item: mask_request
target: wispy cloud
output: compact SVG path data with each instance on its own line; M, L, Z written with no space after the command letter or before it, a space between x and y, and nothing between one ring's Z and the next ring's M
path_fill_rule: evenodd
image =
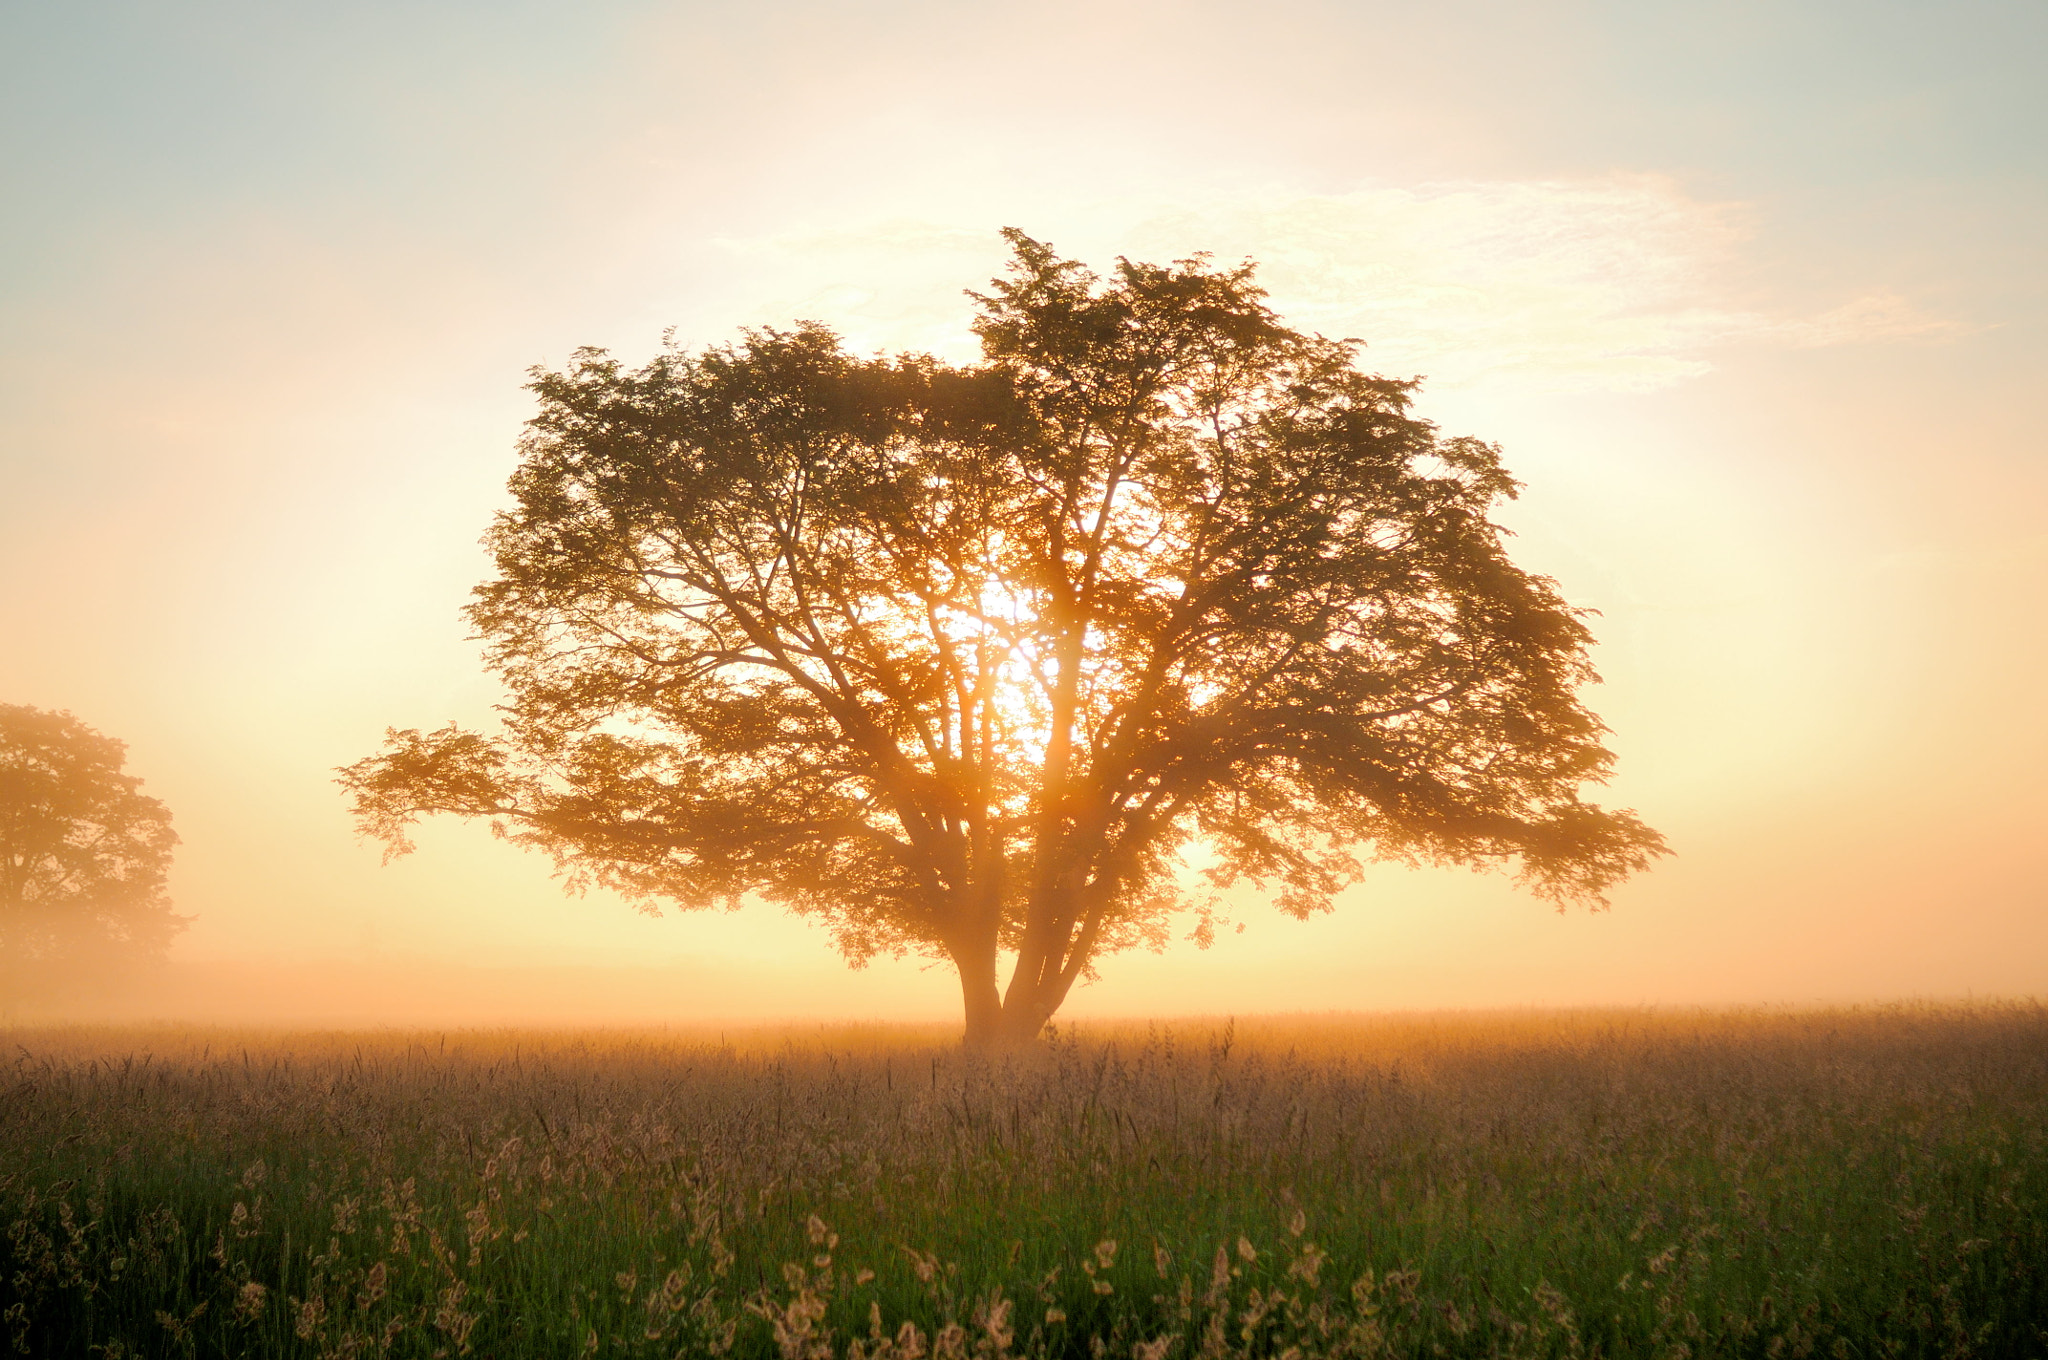
M1387 372L1429 374L1433 385L1643 390L1667 386L1709 371L1713 350L1734 345L1811 347L1940 335L1961 329L1879 289L1811 315L1732 298L1726 281L1749 235L1748 210L1741 204L1701 202L1660 177L1621 177L1590 181L1463 182L1372 188L1344 194L1246 194L1179 203L1131 200L1053 207L1017 224L1079 257L1103 264L1116 254L1155 260L1206 251L1222 261L1255 258L1277 308L1294 325L1368 341L1370 365ZM814 318L839 326L855 344L972 354L960 286L986 276L1000 261L1000 244L989 228L916 218L718 242L734 266L777 280L759 310L763 319Z

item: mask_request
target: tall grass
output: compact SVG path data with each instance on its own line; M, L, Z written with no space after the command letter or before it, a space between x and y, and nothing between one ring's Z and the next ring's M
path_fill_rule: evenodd
M1241 1355L2041 1356L2048 1349L2048 1016L2038 1006L1743 1014L1599 1013L1094 1026L1000 1063L967 1058L930 1030L637 1034L308 1034L72 1029L11 1032L17 1052L0 1104L0 1343L35 1356L852 1356L909 1360L1038 1355L1173 1357Z

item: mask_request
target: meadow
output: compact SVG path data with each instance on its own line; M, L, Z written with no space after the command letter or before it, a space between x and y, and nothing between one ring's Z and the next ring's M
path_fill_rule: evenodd
M1036 1050L995 1061L964 1055L941 1028L647 1032L284 1033L158 1028L14 1028L0 1112L0 1344L36 1357L700 1356L960 1360L1034 1355L1176 1360L1228 1356L2048 1356L2048 1012L2035 1004L1784 1012L1607 1012L1306 1018L1069 1027Z

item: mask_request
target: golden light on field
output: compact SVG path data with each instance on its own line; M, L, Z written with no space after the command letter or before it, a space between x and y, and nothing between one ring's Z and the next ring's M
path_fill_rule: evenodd
M1638 808L1678 851L1599 914L1553 914L1500 879L1378 866L1335 915L1297 924L1242 895L1217 946L1118 957L1069 1006L1091 1016L1420 1007L1842 1000L2048 991L2048 917L2037 856L2043 792L2048 477L2031 411L2044 351L2042 119L2039 12L1990 2L1957 19L1822 6L1689 15L1548 6L1485 15L1384 6L1049 6L1032 26L907 1L864 9L600 5L559 17L359 8L249 22L228 5L106 23L61 9L0 19L10 215L0 230L0 701L66 710L118 738L182 834L171 894L196 920L156 989L96 999L105 1013L233 1018L690 1022L732 1017L950 1019L959 1001L951 978L907 963L847 972L819 933L767 910L655 919L604 893L564 898L544 864L463 825L427 826L416 855L387 867L354 837L330 771L372 751L386 725L489 724L498 697L459 618L531 404L521 374L593 343L640 362L670 326L686 344L815 317L853 347L974 357L963 289L986 287L1013 222L1080 260L1253 257L1284 320L1366 343L1366 367L1427 378L1417 409L1448 432L1498 441L1526 492L1505 512L1518 560L1594 611L1604 684L1587 695L1621 760L1602 802Z
M1684 1011L1314 1017L1076 1025L997 1062L963 1051L938 1025L304 1033L180 1026L19 1028L0 1205L18 1250L9 1323L30 1354L78 1354L78 1293L92 1299L91 1334L143 1351L167 1330L216 1349L422 1351L845 1356L876 1360L983 1355L1040 1360L1135 1335L1134 1360L1215 1354L1647 1354L1666 1344L1833 1355L1967 1339L1984 1351L2023 1353L2043 1307L2044 1014L2011 1004L1704 1014ZM67 1194L110 1174L117 1188L79 1216Z

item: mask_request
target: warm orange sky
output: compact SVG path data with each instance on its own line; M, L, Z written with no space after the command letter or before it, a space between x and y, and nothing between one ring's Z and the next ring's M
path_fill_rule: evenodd
M847 974L815 933L771 913L649 919L607 896L565 900L540 861L460 825L429 828L417 856L387 868L354 838L328 771L375 749L383 727L487 720L493 693L459 617L527 408L522 371L589 343L642 357L671 325L689 343L807 316L839 325L855 345L971 354L961 290L987 281L1012 223L1081 258L1252 255L1289 322L1367 340L1370 367L1430 377L1419 410L1451 431L1497 440L1530 489L1509 514L1523 560L1599 611L1600 711L1622 761L1608 800L1637 807L1679 851L1598 915L1557 915L1494 878L1382 870L1333 917L1297 925L1249 903L1215 950L1112 960L1069 1010L1126 1013L1449 1005L1833 1000L2048 992L2048 731L2039 678L2048 659L2048 448L2035 412L2044 364L2048 15L2034 4L1272 4L768 4L15 6L0 22L0 700L67 710L119 738L183 835L173 896L197 920L176 951L194 1014L268 969L265 1006L385 1017L954 1015L951 976L907 965Z

